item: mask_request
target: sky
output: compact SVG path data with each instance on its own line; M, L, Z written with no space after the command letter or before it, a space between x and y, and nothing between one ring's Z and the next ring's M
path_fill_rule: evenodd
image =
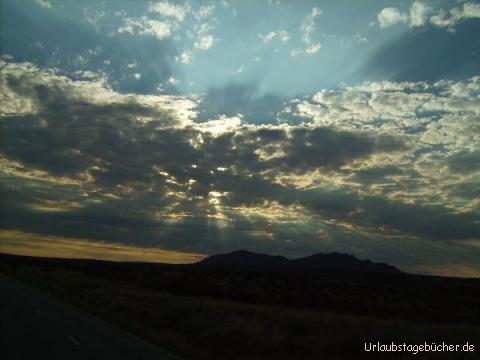
M230 1L149 1L3 0L1 4L0 41L0 192L0 251L15 254L181 263L192 262L212 254L243 249L293 258L320 252L343 252L374 261L388 262L407 272L456 276L480 276L480 1L290 1L282 0Z

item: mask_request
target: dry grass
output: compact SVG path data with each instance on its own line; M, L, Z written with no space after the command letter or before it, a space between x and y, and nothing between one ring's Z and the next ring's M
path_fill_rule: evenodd
M442 324L378 318L280 306L251 304L196 296L181 296L110 279L95 277L78 270L21 265L13 273L10 267L3 265L1 271L48 291L74 304L135 333L168 350L191 360L242 359L329 359L412 358L412 354L382 354L378 357L362 351L364 341L388 343L392 341L412 343L435 342L440 343L444 341L454 344L462 344L468 341L479 346L476 355L480 352L480 327L465 325ZM419 355L424 359L475 359L475 354L424 353Z

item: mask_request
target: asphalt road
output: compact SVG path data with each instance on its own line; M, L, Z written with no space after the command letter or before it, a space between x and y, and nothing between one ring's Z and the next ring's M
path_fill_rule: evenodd
M122 330L40 290L31 287L16 280L0 275L0 356L1 360L20 359L63 359L67 360L83 359L87 360L94 359L108 360L137 359L173 360L178 358L145 341Z

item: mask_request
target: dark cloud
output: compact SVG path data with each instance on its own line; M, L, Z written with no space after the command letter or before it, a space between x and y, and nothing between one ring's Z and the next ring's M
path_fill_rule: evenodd
M390 166L378 166L360 170L353 172L352 177L355 181L361 184L369 184L390 182L385 177L393 176L402 175L406 174L406 171L396 166Z
M480 183L472 179L471 181L467 181L460 184L455 184L451 190L452 191L452 195L467 199L475 198L476 199L480 198Z
M447 159L447 163L450 170L455 173L472 173L476 172L480 170L480 150L474 151L466 151L466 150L457 153L451 156Z
M358 219L365 224L370 224L373 226L383 225L405 233L420 236L425 236L435 240L462 239L480 238L480 226L477 215L473 213L457 213L447 209L442 206L429 206L414 204L405 204L376 197L367 197L362 200L360 207L364 211L358 215Z
M292 181L281 182L278 177L307 177L313 172L345 181L345 172L354 174L349 179L364 187L407 172L392 165L349 170L360 160L366 161L380 155L396 156L408 150L411 145L404 137L387 133L347 130L310 125L285 126L247 125L217 133L205 131L201 124L182 121L175 111L157 105L165 98L149 103L144 98L133 96L118 97L113 101L99 101L104 90L89 86L74 88L71 80L37 70L22 71L5 68L4 89L11 97L30 101L36 108L26 114L6 115L1 117L2 136L1 153L5 160L2 181L1 227L46 234L95 239L210 253L244 247L261 251L295 254L319 248L323 236L345 239L346 233L355 236L366 229L376 236L398 235L413 236L444 242L480 238L480 225L474 212L459 213L439 205L406 204L381 195L367 195L343 184L298 186ZM456 159L458 165L463 158L469 164L470 153ZM319 225L327 229L324 235L318 235ZM99 91L98 97L90 96L90 91ZM178 106L173 98L168 105ZM108 89L108 96L118 95ZM345 223L351 228L341 230Z
M356 133L345 131L333 130L332 128L320 127L313 128L303 127L297 127L292 130L289 138L285 143L282 148L286 155L278 157L270 162L278 167L283 167L291 171L298 172L307 171L321 167L334 168L338 169L341 166L349 163L356 159L360 159L375 153L400 151L406 148L404 140L387 135L381 136L376 136L366 133Z

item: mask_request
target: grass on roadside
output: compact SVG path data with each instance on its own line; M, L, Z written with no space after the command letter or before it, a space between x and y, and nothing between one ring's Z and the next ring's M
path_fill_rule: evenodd
M392 320L311 310L304 310L278 306L256 305L230 301L170 294L125 283L93 277L80 271L57 268L50 269L31 265L20 265L13 274L8 266L1 266L0 271L48 291L98 316L122 327L172 352L191 360L242 359L361 359L376 358L374 354L363 351L364 342L399 343L447 342L453 344L462 344L467 341L478 346L477 355L480 350L480 328L464 325L442 325L399 320ZM442 358L471 359L476 355L465 353L445 354L422 353L422 359ZM392 358L410 358L411 354L402 353ZM390 354L376 354L381 358L391 358Z

